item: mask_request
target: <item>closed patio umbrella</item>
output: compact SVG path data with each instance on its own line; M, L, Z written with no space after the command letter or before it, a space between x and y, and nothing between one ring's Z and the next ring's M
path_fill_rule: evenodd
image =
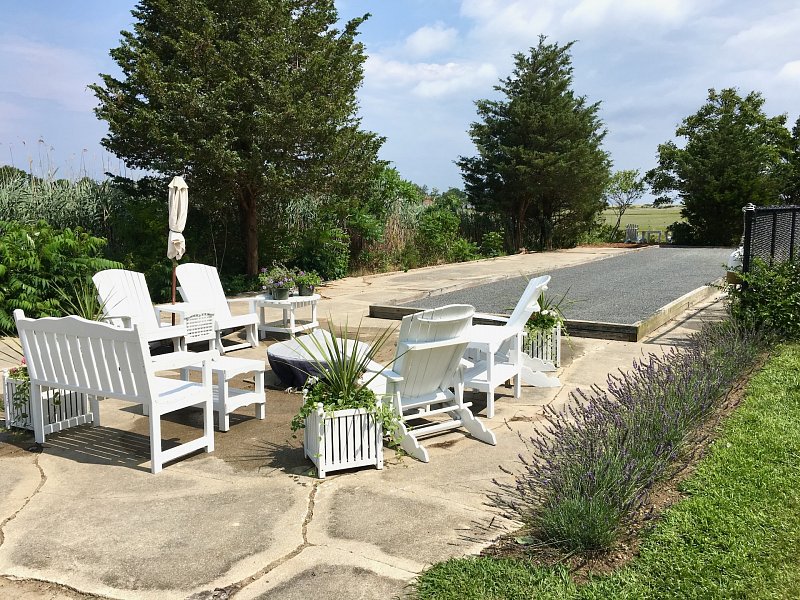
M182 233L185 227L188 208L188 187L184 180L181 176L175 176L169 184L168 206L169 212L169 228L167 257L171 259L173 264L172 283L172 304L176 302L176 278L175 271L177 262L184 255L186 248L185 239Z

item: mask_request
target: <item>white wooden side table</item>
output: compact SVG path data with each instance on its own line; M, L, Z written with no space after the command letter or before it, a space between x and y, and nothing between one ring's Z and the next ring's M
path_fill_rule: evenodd
M261 420L265 419L265 398L264 382L265 362L260 360L239 358L225 356L214 359L211 363L213 390L213 401L214 409L218 414L218 427L220 431L225 432L229 431L229 414L239 408L250 405L255 403L255 417ZM233 377L251 372L255 374L255 388L253 392L229 386L229 382ZM181 370L182 379L187 379L189 370L199 371L201 367L191 366Z
M256 296L256 305L259 315L259 338L264 339L266 332L279 333L285 333L292 337L301 332L312 331L320 325L317 319L317 304L321 297L318 293L310 296L291 296L285 300L275 300L268 294ZM268 322L265 315L267 309L282 310L282 320L275 322ZM310 308L311 313L309 321L297 320L296 313L297 308Z
M213 348L216 335L214 324L214 313L213 309L192 303L182 302L173 303L155 304L156 318L161 321L161 313L171 313L180 317L179 323L184 323L186 327L186 335L183 350L188 342L209 341L209 349Z

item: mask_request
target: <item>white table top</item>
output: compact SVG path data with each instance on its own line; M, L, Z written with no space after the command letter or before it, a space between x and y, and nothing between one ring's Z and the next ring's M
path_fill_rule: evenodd
M255 299L257 304L284 306L288 307L297 304L311 302L315 302L321 299L320 294L315 294L308 296L293 295L285 300L279 300L273 299L271 295L267 294L262 294L255 297Z

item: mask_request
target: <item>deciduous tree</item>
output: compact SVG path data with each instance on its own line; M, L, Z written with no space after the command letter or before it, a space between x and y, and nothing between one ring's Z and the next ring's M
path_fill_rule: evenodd
M643 178L638 170L622 170L614 173L610 179L604 194L605 200L609 208L615 213L617 218L612 233L612 240L619 229L623 215L635 202L643 197L646 187Z
M529 241L541 248L574 244L580 234L591 226L604 204L602 196L609 173L609 158L601 146L606 131L598 115L599 103L589 103L585 96L577 96L572 89L571 42L563 46L546 43L546 38L541 35L538 45L527 54L519 53L514 56L515 67L511 76L504 79L495 88L504 98L497 100L478 100L476 104L481 121L473 123L469 132L478 152L477 157L462 157L458 160L470 202L479 210L507 214L514 222L513 244L518 248Z
M235 202L240 215L247 273L255 274L258 267L258 231L261 215L275 214L286 199L306 194L347 197L368 186L374 174L382 138L360 129L355 93L363 79L364 48L356 39L359 26L369 15L348 21L336 29L337 15L333 0L141 0L133 11L133 31L123 31L120 46L110 52L122 71L121 77L101 73L102 83L91 86L100 102L95 114L108 122L109 132L101 143L131 166L166 174L185 173L195 200Z

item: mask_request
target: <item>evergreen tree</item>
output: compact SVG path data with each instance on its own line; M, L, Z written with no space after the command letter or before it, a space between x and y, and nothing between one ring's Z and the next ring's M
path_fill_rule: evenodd
M718 93L711 88L706 102L697 113L686 118L676 130L676 136L687 139L683 149L671 141L658 146L658 166L646 174L654 193L661 194L656 203L673 203L676 197L683 205L682 214L686 219L695 242L716 245L733 245L739 242L742 231L742 207L747 204L764 205L781 203L781 193L786 184L786 158L790 137L785 125L786 114L768 118L763 111L764 100L758 92L752 92L742 99L735 89L724 89Z
M95 114L108 122L109 132L101 143L130 166L166 174L185 173L195 202L236 204L241 222L247 274L258 272L258 230L265 217L280 214L283 202L304 195L349 197L367 188L380 165L376 155L383 139L360 129L355 93L363 79L364 48L356 39L358 28L368 15L351 20L336 30L337 14L333 0L141 0L132 12L136 20L132 32L123 31L120 46L110 51L122 71L122 78L101 74L102 83L91 86L100 102Z
M514 56L515 66L512 76L502 80L495 88L505 96L500 100L478 100L476 104L481 121L472 124L469 133L478 150L477 157L462 157L458 160L470 202L479 210L507 215L513 223L513 244L518 249L529 241L539 248L574 245L579 235L590 228L604 204L602 195L609 173L609 159L601 144L606 132L598 115L599 103L589 104L584 96L576 96L572 89L571 42L563 46L546 43L545 36L540 36L538 45L527 54L519 53Z
M787 170L783 194L784 202L788 204L800 205L800 118L799 116L792 130L792 134L789 146L789 150L787 158Z

